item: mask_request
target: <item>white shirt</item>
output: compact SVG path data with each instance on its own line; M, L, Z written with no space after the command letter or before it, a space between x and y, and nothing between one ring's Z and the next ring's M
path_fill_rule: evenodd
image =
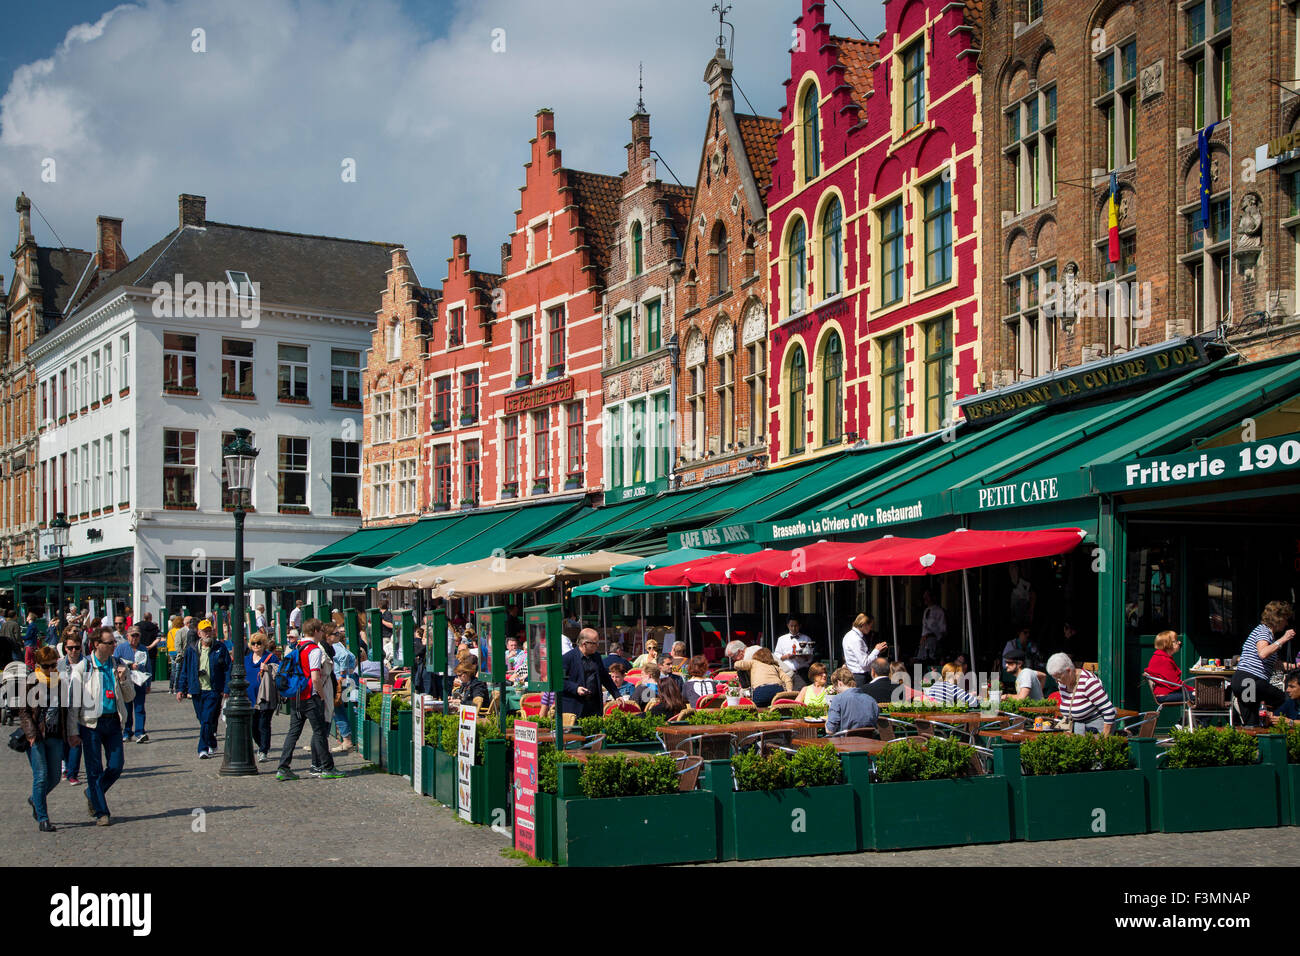
M290 612L289 622L291 627L297 628L301 628L303 618L302 617L302 610L300 607L296 607Z
M946 612L937 604L932 604L924 610L922 624L922 636L932 635L941 639L946 635Z
M867 672L871 662L875 660L879 653L873 648L869 648L864 634L854 626L845 634L842 640L842 644L846 667L855 674Z
M1023 666L1016 678L1016 687L1017 691L1023 688L1029 688L1029 700L1039 700L1043 699L1042 687L1037 673Z
M808 641L807 635L787 633L778 639L775 647L774 654L782 668L791 673L812 663L812 655L799 652L799 645ZM794 658L790 660L782 659L785 654L795 654Z
M573 642L567 634L562 634L562 654L567 653L574 648Z

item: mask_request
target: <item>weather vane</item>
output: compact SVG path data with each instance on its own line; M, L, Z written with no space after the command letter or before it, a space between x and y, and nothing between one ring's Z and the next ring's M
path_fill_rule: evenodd
M646 111L643 94L643 63L639 63L638 99L637 108L637 113L645 113Z
M724 47L725 41L725 37L723 31L723 25L731 27L734 35L734 27L724 19L726 15L732 9L732 5L719 2L713 5L712 12L718 13L719 27L719 33L717 37L717 45L720 49Z

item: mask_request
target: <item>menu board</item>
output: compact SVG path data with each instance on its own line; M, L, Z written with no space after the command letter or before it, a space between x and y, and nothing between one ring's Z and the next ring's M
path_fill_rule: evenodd
M514 845L516 849L536 858L535 804L538 781L538 724L528 721L516 721L514 742L515 764L514 797Z
M458 755L458 795L459 815L467 821L471 821L472 779L471 770L474 760L476 741L476 730L477 708L472 705L462 705L459 712Z

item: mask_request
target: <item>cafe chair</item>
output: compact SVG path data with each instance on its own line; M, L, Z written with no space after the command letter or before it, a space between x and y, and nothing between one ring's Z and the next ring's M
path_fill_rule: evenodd
M609 702L604 709L604 715L607 716L617 711L621 711L629 713L641 713L640 707L632 701L625 698L620 698Z
M991 749L979 746L972 746L973 751L970 764L973 775L988 775L993 773L993 753Z
M541 693L529 693L523 695L520 700L520 710L525 718L540 716L542 695Z
M792 745L793 729L775 729L755 732L740 738L736 745L737 752L745 752L752 748L757 748L761 756L768 752L770 747L779 746L788 747Z
M776 694L772 699L771 704L774 705L779 702L786 701L796 701L799 693L795 691L784 691Z
M481 716L486 717L495 716L498 712L500 706L501 696L500 688L492 691L488 704Z
M606 734L596 734L584 738L578 749L585 750L589 750L595 752L602 751L606 738Z
M1186 693L1182 701L1162 702L1159 698L1184 689L1182 685L1153 675L1147 672L1143 672L1142 676L1146 681L1156 703L1156 711L1159 715L1166 707L1177 708L1182 712L1176 723L1181 724L1187 721L1187 709L1191 702L1190 698L1195 695Z
M797 694L789 698L779 699L774 699L771 704L771 709L782 710L788 710L796 708L800 706L795 698Z
M917 736L916 726L911 723L882 715L877 718L877 730L881 740L889 740Z
M713 675L714 679L721 683L733 683L738 682L739 678L738 672L734 670L725 670Z
M1117 726L1117 731L1129 737L1142 738L1154 736L1159 710L1140 713L1120 720Z
M673 759L678 769L682 767L682 762L692 756L685 751L677 748L672 750L666 750L665 754Z
M693 735L677 741L677 749L685 750L689 755L698 756L706 760L719 759L729 759L736 751L736 734L716 732Z
M643 676L643 670L636 668L625 672L625 680L630 683L637 684Z
M679 792L689 792L696 789L697 782L704 760L699 756L686 756L683 762L678 763L678 768L675 772L678 782Z
M700 697L694 706L696 710L713 709L717 709L725 706L726 698L726 694L713 694Z
M967 734L963 729L937 720L926 718L918 718L915 722L917 736L932 737L936 736L961 738Z
M1187 708L1188 729L1194 729L1198 720L1226 717L1230 727L1234 725L1234 714L1229 686L1226 679L1218 676L1196 676L1193 700Z

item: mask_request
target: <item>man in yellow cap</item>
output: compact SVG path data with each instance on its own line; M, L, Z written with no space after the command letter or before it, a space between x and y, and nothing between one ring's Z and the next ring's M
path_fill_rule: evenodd
M216 756L217 748L216 732L222 701L228 692L228 677L231 663L230 654L224 643L215 640L215 632L210 621L203 619L198 624L198 642L187 644L176 686L178 703L188 694L192 698L199 725L198 755L201 760Z

